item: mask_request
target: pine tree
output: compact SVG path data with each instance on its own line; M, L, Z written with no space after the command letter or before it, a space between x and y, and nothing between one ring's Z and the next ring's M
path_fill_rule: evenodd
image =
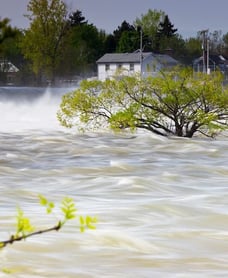
M169 18L167 14L164 18L164 21L159 24L158 32L158 36L161 37L165 37L169 38L173 36L174 36L178 29L174 29L174 25L171 23Z

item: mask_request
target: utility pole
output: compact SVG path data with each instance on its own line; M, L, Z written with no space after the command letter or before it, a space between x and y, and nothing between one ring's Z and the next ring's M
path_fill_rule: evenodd
M209 61L210 63L209 52L209 38L207 38L207 74L210 74L210 68Z
M140 25L140 70L142 75L142 67L143 53L143 33L142 35L143 31L142 33L142 28Z
M205 30L200 31L200 33L202 36L202 40L203 40L202 44L203 56L203 71L204 73L208 73L209 75L209 45L208 32L209 30L207 29Z

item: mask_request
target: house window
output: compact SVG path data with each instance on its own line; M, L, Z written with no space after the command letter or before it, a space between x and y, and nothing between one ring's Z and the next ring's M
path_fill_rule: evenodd
M134 63L130 63L130 71L134 71Z
M110 64L105 64L105 71L109 71L110 69Z
M117 68L120 69L122 68L122 64L117 64Z

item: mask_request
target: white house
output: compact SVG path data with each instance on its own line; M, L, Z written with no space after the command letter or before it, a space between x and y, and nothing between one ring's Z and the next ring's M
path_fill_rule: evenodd
M170 56L165 54L155 54L151 52L143 52L137 51L139 52L127 53L110 53L106 54L97 60L98 78L100 80L105 80L111 78L121 71L121 74L129 75L135 73L141 73L142 76L156 75L161 69L169 68L174 66L178 64L178 61L174 59Z

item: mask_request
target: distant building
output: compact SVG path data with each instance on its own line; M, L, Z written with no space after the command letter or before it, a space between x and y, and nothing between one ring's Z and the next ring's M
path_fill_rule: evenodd
M0 60L0 82L6 85L12 85L15 83L17 76L17 72L18 74L19 70L15 65L10 62L6 60Z
M140 73L143 77L149 76L153 76L157 75L160 70L164 69L164 70L175 66L179 64L177 60L173 59L171 56L164 54L155 54L151 52L142 52L139 51L131 53L110 53L106 54L99 59L97 61L98 79L103 81L104 80L114 77L118 72L124 75L130 75L136 73Z
M199 72L205 72L209 73L214 71L219 70L225 75L227 76L228 70L228 60L222 55L216 55L210 54L209 57L204 57L202 56L198 58L193 61L193 67L194 71ZM208 70L207 68L208 66Z

